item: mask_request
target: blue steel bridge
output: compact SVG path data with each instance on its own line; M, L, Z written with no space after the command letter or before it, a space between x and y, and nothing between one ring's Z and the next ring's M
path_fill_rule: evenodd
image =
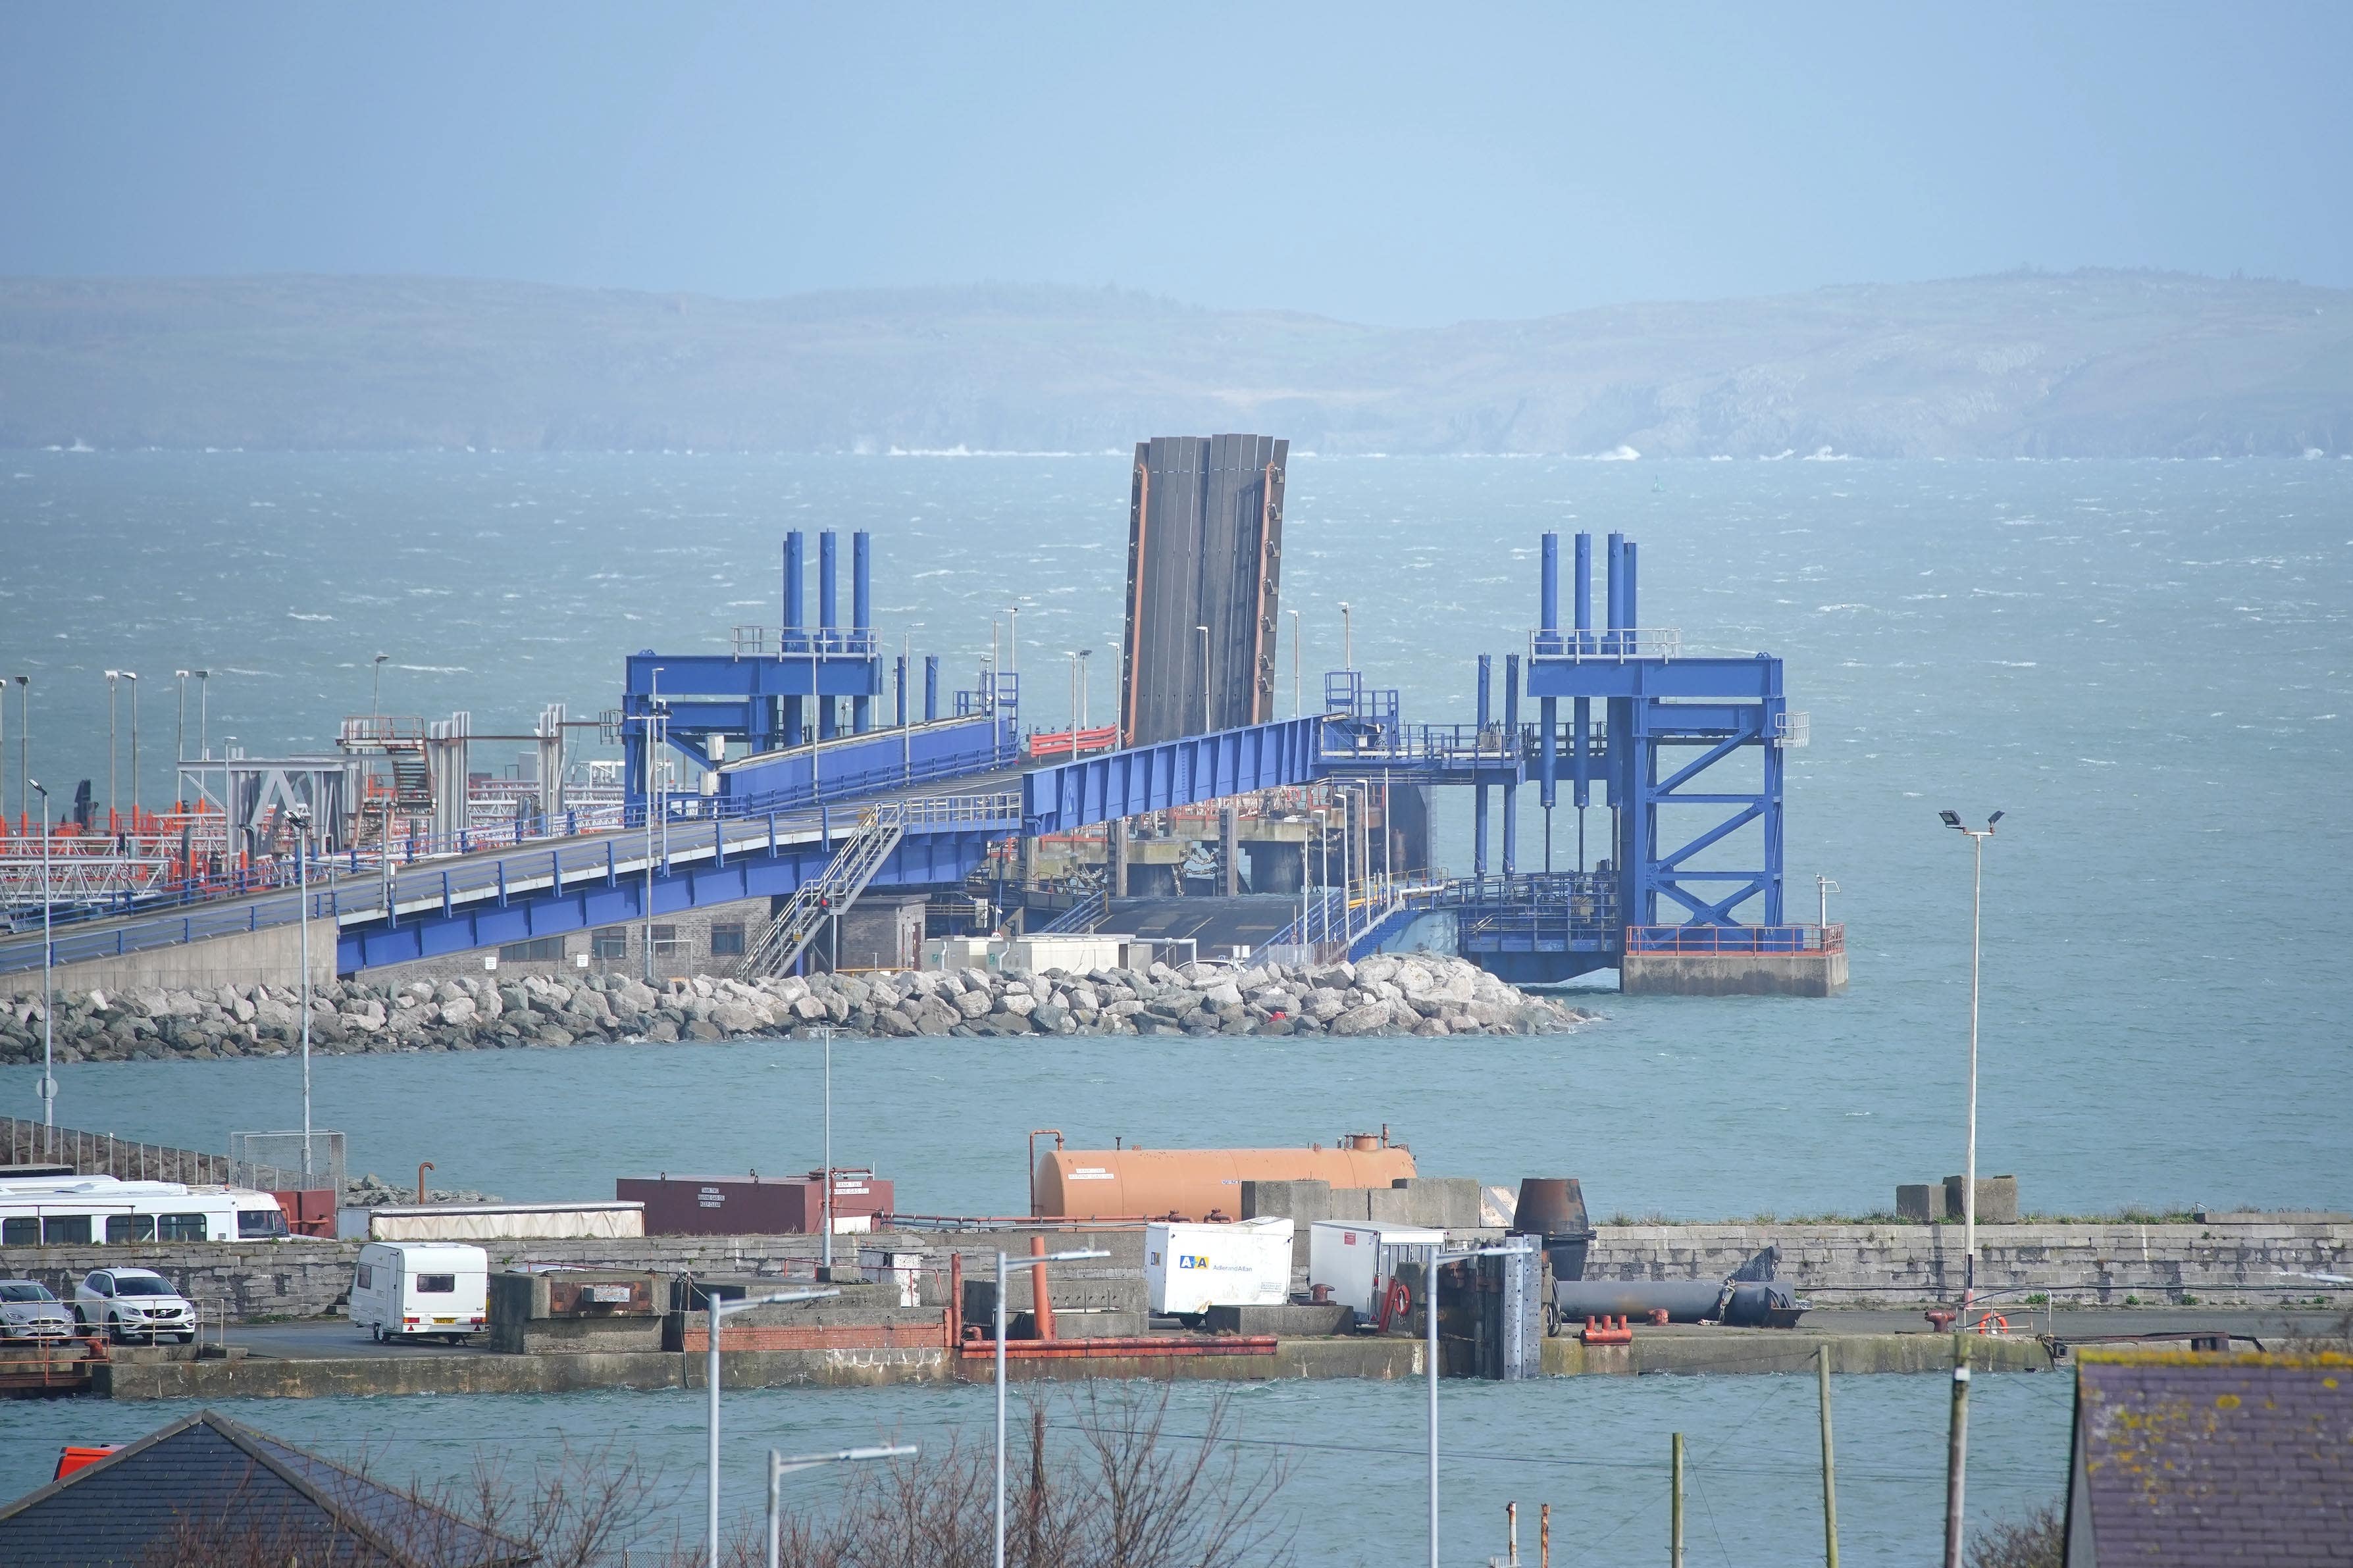
M1285 938L1369 952L1433 912L1451 915L1461 952L1510 979L1542 982L1617 965L1627 949L1800 952L1821 932L1783 923L1783 753L1805 740L1803 718L1787 709L1778 658L1687 655L1676 631L1640 626L1635 542L1608 536L1597 603L1594 541L1577 534L1566 616L1556 534L1543 536L1535 624L1503 664L1499 703L1492 656L1478 656L1476 710L1466 723L1405 722L1397 694L1352 669L1326 677L1323 711L1045 763L1024 758L1017 676L984 670L976 688L942 696L936 658L924 659L918 698L908 658L890 655L871 626L869 543L855 534L850 617L837 615L834 535L819 535L819 614L805 616L802 535L786 536L782 626L738 628L726 653L631 654L607 731L624 749L627 799L620 828L565 834L560 816L533 823L543 836L489 845L476 837L341 851L312 862L311 918L332 922L341 973L664 917L710 904L766 897L776 919L746 962L789 963L820 918L868 891L959 887L997 845L1271 789L1326 783L1465 788L1472 795L1472 875L1448 882L1373 879L1314 900ZM58 931L54 962L103 960L293 922L303 898L280 891L89 921ZM649 791L649 761L672 752L712 775L707 792ZM39 969L38 933L0 942L0 974ZM1537 854L1519 843L1520 791L1535 790L1544 827ZM1576 812L1576 856L1552 825L1556 805ZM1588 811L1607 815L1587 842Z

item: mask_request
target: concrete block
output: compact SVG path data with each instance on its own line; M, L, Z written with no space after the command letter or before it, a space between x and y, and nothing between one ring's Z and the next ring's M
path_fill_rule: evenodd
M1895 1211L1900 1217L1916 1222L1932 1223L1945 1219L1945 1189L1942 1184L1906 1184L1896 1186Z
M1210 1333L1230 1332L1243 1335L1330 1336L1351 1332L1354 1321L1353 1310L1344 1305L1290 1304L1212 1307L1205 1315L1204 1328Z
M1388 1189L1369 1190L1366 1219L1385 1220L1455 1230L1473 1230L1481 1227L1480 1184L1475 1178L1425 1177L1400 1179Z
M1976 1196L1976 1221L1980 1226L2019 1223L2018 1184L2014 1174L1978 1178ZM1965 1181L1961 1175L1948 1175L1943 1184L1947 1219L1958 1221L1965 1213Z

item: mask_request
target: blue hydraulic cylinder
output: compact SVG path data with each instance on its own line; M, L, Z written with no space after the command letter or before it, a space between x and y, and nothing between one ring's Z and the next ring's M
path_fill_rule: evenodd
M1520 756L1521 740L1518 720L1518 702L1521 658L1516 652L1505 657L1504 744L1515 770ZM1503 825L1502 869L1506 878L1514 874L1516 864L1516 785L1506 782L1502 787Z
M898 727L906 728L909 711L908 694L909 663L905 656L900 656L894 660L895 671L895 722Z
M1639 573L1637 542L1630 539L1623 542L1621 557L1625 578L1621 606L1624 626L1630 630L1639 626Z
M1613 531L1607 536L1607 572L1606 593L1607 629L1616 631L1626 624L1623 618L1623 592L1624 586L1623 552L1623 534ZM1610 638L1605 646L1609 651L1617 651L1616 639Z
M1474 765L1479 750L1484 746L1491 713L1492 656L1482 653L1477 656L1476 700L1476 727L1473 742ZM1489 788L1484 783L1476 783L1474 786L1474 876L1485 876L1488 863Z
M834 530L825 530L819 533L819 624L822 628L831 630L838 626L837 545L837 535Z
M1545 531L1541 540L1539 631L1546 633L1557 631L1559 624L1558 534L1553 531ZM1540 637L1537 652L1558 652L1555 638Z
M939 717L939 658L935 655L924 657L923 709L924 722L932 722Z
M1580 531L1575 537L1574 578L1574 603L1575 626L1579 631L1588 631L1592 626L1592 544L1590 532Z
M853 590L852 624L854 628L862 631L871 629L871 536L866 530L853 531L852 586Z
M784 548L783 582L783 626L788 631L797 629L805 624L805 563L804 534L795 529L786 534Z

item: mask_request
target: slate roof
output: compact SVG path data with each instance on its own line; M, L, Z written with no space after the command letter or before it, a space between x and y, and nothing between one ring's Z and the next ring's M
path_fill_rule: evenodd
M2066 1562L2070 1564L2303 1564L2353 1563L2353 1357L2343 1355L2103 1352L2080 1352Z
M0 1508L0 1563L14 1568L133 1568L171 1540L183 1522L222 1522L240 1539L249 1529L261 1543L301 1543L304 1563L349 1568L498 1568L532 1562L529 1551L322 1458L206 1410L151 1434L99 1462Z

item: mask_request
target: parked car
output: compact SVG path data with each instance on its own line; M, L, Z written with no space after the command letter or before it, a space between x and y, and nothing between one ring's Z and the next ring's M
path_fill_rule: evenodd
M112 1340L169 1336L183 1343L193 1342L199 1324L195 1310L164 1278L152 1270L132 1268L93 1270L76 1287L74 1309L77 1321Z
M71 1312L44 1284L27 1279L0 1279L0 1340L71 1338L76 1329Z

